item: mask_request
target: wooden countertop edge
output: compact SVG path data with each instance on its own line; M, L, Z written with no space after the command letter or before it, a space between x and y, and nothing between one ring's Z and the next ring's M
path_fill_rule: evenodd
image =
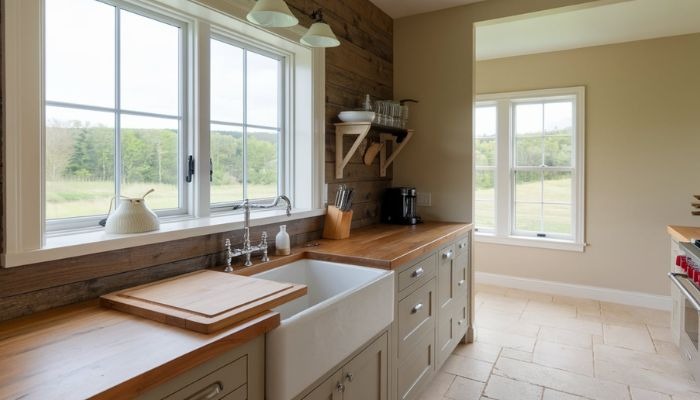
M682 242L689 242L692 238L696 238L700 239L700 227L694 227L671 225L667 225L667 233L673 238L677 241Z
M280 325L281 320L280 313L269 311L239 323L234 327L235 331L228 335L182 355L168 362L120 383L90 398L97 400L114 400L128 398L133 398L146 392L193 368L206 362L271 330Z

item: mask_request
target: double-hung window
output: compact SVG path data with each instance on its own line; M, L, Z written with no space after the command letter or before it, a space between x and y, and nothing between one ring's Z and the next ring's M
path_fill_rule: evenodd
M216 35L210 40L211 66L211 119L210 134L212 167L211 186L211 202L213 207L227 207L233 201L246 198L257 199L276 197L281 190L280 169L280 152L282 136L283 60L277 55L248 47L226 37Z
M243 215L231 205L243 199L264 201L284 193L292 200L294 219L322 215L324 195L325 50L301 45L298 38L306 31L300 26L270 32L245 22L250 0L200 0L193 2L178 0L8 0L2 1L4 58L4 160L8 172L5 182L5 239L3 266L16 266L241 228ZM107 216L111 199L142 196L151 189L145 203L160 216L161 230L140 235L106 235L98 223ZM281 209L261 211L253 216L252 225L288 220L285 211Z
M153 187L155 191L148 199L149 205L163 215L187 212L187 206L183 186L181 162L187 151L184 119L184 67L186 25L174 19L134 7L124 8L117 3L111 4L93 0L45 0L45 214L48 228L94 224L94 216L104 215L113 196L138 197Z
M584 151L584 88L577 87L477 96L474 115L474 221L480 240L503 243L579 250L583 248Z

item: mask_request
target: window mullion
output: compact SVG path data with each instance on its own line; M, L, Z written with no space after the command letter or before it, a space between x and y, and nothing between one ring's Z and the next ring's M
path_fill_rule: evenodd
M121 95L120 91L121 85L121 21L121 9L115 6L115 104L114 106L115 110L114 139L115 146L114 153L114 185L115 195L118 201L121 191L121 177L122 173L121 146Z
M511 120L510 102L507 100L499 100L496 105L497 109L496 158L496 230L496 235L505 237L510 234L512 223L512 211L514 204L512 197L512 176L511 165L513 165L513 157L512 153L510 120Z
M243 129L242 134L243 156L243 180L242 184L243 190L243 198L248 199L248 124L247 114L248 98L247 94L248 88L247 54L248 52L245 48L243 51L243 61L242 65L243 73L243 81L242 79L243 87Z

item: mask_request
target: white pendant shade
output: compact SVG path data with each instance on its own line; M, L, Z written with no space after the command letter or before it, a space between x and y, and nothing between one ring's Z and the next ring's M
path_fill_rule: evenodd
M301 43L313 47L335 47L341 44L334 34L329 25L324 22L314 22L305 35L300 39Z
M258 0L253 8L246 16L247 20L255 24L265 27L290 27L298 24L298 20L291 12L284 0Z

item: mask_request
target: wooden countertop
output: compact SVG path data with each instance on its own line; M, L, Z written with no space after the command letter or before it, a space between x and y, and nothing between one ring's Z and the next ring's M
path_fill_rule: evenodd
M212 334L204 334L188 331L124 313L99 307L97 300L46 311L0 324L0 399L115 399L131 398L278 326L280 322L279 313L266 312L234 326ZM306 257L314 259L350 263L387 269L393 269L436 250L441 246L467 233L471 228L470 224L428 222L414 226L376 225L352 231L350 239L341 240L319 240L317 246L295 249L291 256L273 257L270 262L256 265L236 272L246 276Z
M670 225L667 227L667 231L676 241L683 242L690 242L691 238L696 239L700 239L700 227L691 227Z
M342 240L320 240L318 247L307 248L307 257L320 260L342 262L387 269L394 269L433 251L455 239L466 234L473 226L469 224L432 222L428 222L412 226L388 225L375 225L352 231L350 238Z
M304 258L353 264L384 269L395 269L409 262L434 251L459 237L466 235L473 228L472 224L442 222L426 222L415 226L389 225L382 224L369 226L351 231L350 238L339 240L324 239L312 242L310 246L291 249L292 253L287 256L270 256L270 261L265 263L258 263L250 267L234 267L234 273L245 275L253 275ZM225 267L219 266L211 269L221 271Z
M272 329L280 324L279 313L266 312L234 326L209 335L192 332L120 312L99 307L97 300L39 313L0 324L0 399L129 399Z

